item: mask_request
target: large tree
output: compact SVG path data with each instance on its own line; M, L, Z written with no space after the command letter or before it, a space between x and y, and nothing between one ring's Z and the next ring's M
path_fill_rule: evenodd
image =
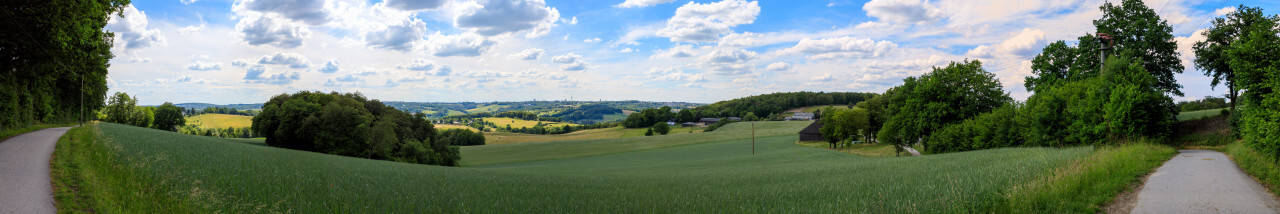
M1211 87L1215 87L1220 84L1225 85L1228 90L1227 96L1231 101L1230 105L1232 111L1236 111L1236 103L1239 91L1234 80L1236 75L1228 63L1230 59L1226 57L1226 51L1234 43L1248 36L1250 26L1257 24L1276 23L1278 16L1267 16L1263 14L1262 9L1255 7L1248 7L1240 5L1237 10L1223 17L1214 18L1212 27L1202 33L1206 40L1197 42L1193 46L1196 56L1195 63L1196 67L1202 70L1206 76L1212 77Z
M828 108L821 121L823 123L820 132L832 147L830 148L835 148L838 143L848 140L853 136L861 134L865 136L866 131L869 126L869 118L868 111L860 108L846 109L834 109Z
M1078 38L1079 43L1074 47L1066 45L1063 40L1052 43L1033 59L1032 71L1035 76L1027 77L1025 85L1029 91L1038 92L1050 87L1063 85L1068 82L1077 81L1101 75L1102 48L1107 44L1113 48L1105 54L1114 56L1123 51L1130 51L1137 53L1134 57L1143 64L1144 68L1156 78L1158 89L1162 92L1181 96L1180 86L1174 78L1174 74L1182 73L1184 69L1178 56L1177 46L1173 40L1172 28L1140 0L1125 0L1118 5L1108 2L1100 7L1104 17L1093 21L1097 33L1104 33L1112 36L1112 41L1104 41L1095 35L1085 35Z
M1277 28L1278 24L1274 21L1264 21L1250 25L1244 29L1248 31L1239 41L1233 42L1225 52L1225 59L1235 76L1234 83L1238 85L1241 92L1241 99L1245 104L1237 127L1240 134L1246 144L1263 153L1280 160L1280 126L1280 92L1277 88L1280 84L1280 55L1276 55L1276 50L1280 50L1280 32Z
M107 91L106 78L108 62L113 56L111 50L113 34L102 30L110 17L129 4L129 0L76 1L70 0L0 0L0 75L0 113L0 130L23 126L31 124L73 121L86 118L104 105Z
M184 125L186 121L182 113L181 108L169 102L166 102L155 109L155 117L153 127L157 129L169 131L176 131L175 126Z
M917 78L908 78L904 80L904 99L901 106L880 131L878 137L880 141L896 144L902 146L914 144L921 139L927 148L928 136L934 131L952 123L956 123L983 113L988 112L1012 100L1002 89L1002 87L993 74L983 69L981 63L976 61L954 62L943 68L935 67L932 71Z

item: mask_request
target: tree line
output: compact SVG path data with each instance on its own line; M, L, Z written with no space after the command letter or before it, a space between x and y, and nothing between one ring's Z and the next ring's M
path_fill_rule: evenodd
M168 102L156 107L148 106L137 106L137 97L132 97L123 92L116 92L108 101L106 105L98 115L97 118L102 121L156 129L168 131L174 131L185 125L185 118L180 107Z
M199 110L192 108L183 108L185 115L192 116L204 114L227 114L232 115L253 116L257 115L260 111L243 110L239 110L235 108L227 107L206 107L206 108Z
M0 101L0 131L36 124L61 123L92 119L95 113L104 106L108 89L106 79L110 59L114 57L110 50L114 33L103 30L112 15L116 15L128 4L128 0L80 1L63 0L17 0L0 3L6 17L0 24L0 54Z
M253 118L252 130L266 137L266 142L269 146L347 156L412 163L451 166L457 166L460 159L458 148L450 141L458 138L441 139L430 121L421 113L412 115L388 106L377 100L371 100L358 93L327 93L302 91L292 94L283 94L272 97L263 107L261 114Z
M823 113L824 134L828 141L842 141L859 134L882 143L921 148L928 153L939 153L1019 146L1058 146L1110 144L1139 139L1164 139L1170 136L1179 110L1168 95L1181 95L1180 87L1171 76L1183 71L1172 40L1171 27L1140 1L1127 0L1118 5L1107 3L1100 7L1104 17L1093 22L1099 34L1080 36L1078 45L1068 46L1062 41L1052 43L1031 61L1034 76L1027 77L1025 87L1035 93L1025 102L1013 101L1002 89L998 81L976 61L955 62L920 76L903 79L903 84L888 90L883 94L858 104L856 109ZM1098 59L1103 47L1111 47L1104 65Z
M1205 98L1197 100L1189 101L1181 101L1176 104L1181 111L1193 111L1224 108L1229 108L1232 104L1225 99L1227 98L1221 97L1206 96Z

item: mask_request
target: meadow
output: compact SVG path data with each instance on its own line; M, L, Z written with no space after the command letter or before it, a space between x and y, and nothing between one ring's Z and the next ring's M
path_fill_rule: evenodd
M554 125L555 126L571 125L572 126L577 125L570 123L552 122L542 121L535 121L512 118L498 117L483 117L481 119L487 122L492 122L498 127L506 128L509 124L511 128L515 128L517 129L522 127L527 128L533 127L540 123L550 126Z
M454 168L362 159L275 148L263 145L261 140L227 139L193 136L115 124L98 124L107 148L114 148L115 156L167 191L158 191L193 203L198 210L229 212L299 212L303 213L500 212L540 213L555 212L803 212L958 212L986 210L1002 198L999 191L1092 151L1088 148L1009 148L904 158L870 158L796 145L796 133L805 123L771 122L756 124L758 137L752 154L751 139L742 137L746 128L740 122L715 132L652 137L542 143L509 144L464 147L464 159L475 167ZM486 147L531 149L554 153L576 153L596 148L613 149L609 154L572 156L540 161L526 160L485 161L503 156ZM557 156L523 152L505 156L535 155L550 158ZM604 145L636 144L617 149Z
M1222 110L1227 108L1221 108L1217 109L1211 109L1194 111L1182 112L1177 115L1177 121L1185 121L1205 118L1209 117L1213 117L1221 114Z
M584 140L625 138L630 137L645 137L644 133L647 129L638 128L636 129L628 129L621 127L614 127L610 128L582 130L564 134L531 134L504 132L487 132L483 133L486 138L486 145L536 142L561 141ZM667 135L684 134L689 133L690 127L683 127L681 128L675 128ZM692 133L698 133L702 132L702 127L694 127Z
M195 125L207 128L230 128L228 127L241 128L252 126L252 116L235 115L225 114L203 114L186 118L186 125Z

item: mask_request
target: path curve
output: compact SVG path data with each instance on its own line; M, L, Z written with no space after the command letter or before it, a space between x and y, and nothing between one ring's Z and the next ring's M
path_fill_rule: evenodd
M1179 154L1157 169L1149 178L1140 191L1136 204L1131 213L1278 213L1280 204L1266 189L1245 173L1223 153L1206 150L1179 150Z
M50 157L54 150L57 141L70 127L44 129L16 136L0 143L0 213L15 213L28 214L55 213L50 174Z

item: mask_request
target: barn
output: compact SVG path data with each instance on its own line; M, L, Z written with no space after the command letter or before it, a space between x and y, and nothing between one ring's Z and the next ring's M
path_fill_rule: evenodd
M799 132L799 141L823 141L826 139L822 135L819 130L821 129L822 125L821 120L816 120L805 128Z

